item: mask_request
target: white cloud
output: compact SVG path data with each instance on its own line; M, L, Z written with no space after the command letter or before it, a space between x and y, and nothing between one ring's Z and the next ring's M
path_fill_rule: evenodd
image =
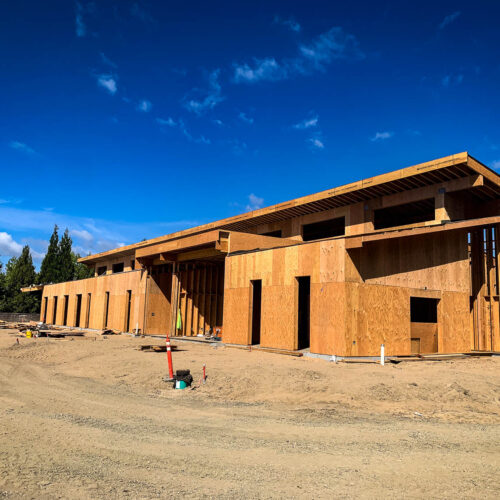
M248 124L252 124L254 123L254 119L251 117L247 116L244 112L240 112L238 116L239 119L244 122Z
M460 11L456 11L444 17L443 21L439 24L439 28L440 30L444 28L448 25L455 21L461 14L461 12Z
M163 126L176 127L177 125L177 123L170 117L166 118L168 119L158 118L156 118L156 122L161 125Z
M26 144L22 142L16 141L12 141L9 143L9 147L20 152L24 153L28 155L35 155L37 154L35 150Z
M325 148L324 142L321 139L317 138L309 138L308 141L310 145L313 149L321 150Z
M306 119L292 126L296 129L299 130L303 130L315 127L319 124L318 123L319 119L318 116L314 116L314 117Z
M214 119L213 122L216 125L221 127L225 125L224 124L222 120L218 119Z
M72 229L71 234L71 235L84 241L87 243L92 243L94 240L94 236L84 229L82 230Z
M393 137L394 133L389 131L386 131L382 132L376 132L374 136L370 138L370 141L375 142L386 140Z
M62 231L67 227L74 241L74 248L82 255L101 252L127 244L135 243L145 238L150 238L199 225L200 221L183 220L167 222L147 222L127 223L109 220L88 218L41 210L32 210L0 205L0 227L4 230L17 234L28 234L30 238L22 238L32 245L30 239L37 242L35 246L39 254L43 255L42 251L46 251L46 240L50 235L56 223ZM12 243L8 236L2 235L0 239L7 247L20 252L21 246L16 246L16 242ZM0 242L0 254L6 254L5 249Z
M0 256L6 256L11 257L20 255L22 249L22 245L16 242L9 233L4 232L0 232Z
M250 211L257 210L263 207L264 199L255 195L255 194L251 193L248 197L248 203L245 208L246 211Z
M496 170L500 169L500 160L496 160L491 163L491 168Z
M75 26L76 36L79 37L84 37L86 34L87 29L83 19L84 8L82 4L78 2L76 2L75 9L76 9L75 16Z
M301 25L296 21L292 18L286 19L280 18L279 16L275 16L274 21L275 24L279 24L284 26L288 28L292 31L297 33L301 31Z
M111 95L114 95L117 91L118 90L117 85L117 79L115 76L108 74L102 74L97 76L97 84L101 87L108 91Z
M154 22L154 19L150 13L145 10L142 6L140 6L138 2L135 2L135 3L131 5L130 10L131 15L137 18L146 23L150 23Z
M324 71L327 65L336 60L361 59L365 57L359 46L357 38L350 34L346 34L341 27L334 27L320 35L307 44L301 44L298 48L298 53L296 57L279 61L272 57L262 59L254 58L253 63L233 64L234 73L233 78L233 83L255 83L261 81L278 81L300 75L308 75L316 71Z
M102 61L104 64L116 69L117 68L117 64L112 61L102 52L100 52L100 56Z
M190 97L186 96L184 99L184 107L188 110L198 115L200 115L214 108L218 104L224 100L224 98L221 94L221 87L219 82L220 70L216 69L209 74L208 79L208 89L206 90L195 89L190 93Z
M148 100L141 100L136 107L137 111L148 113L152 108L152 103Z
M286 68L281 66L274 58L268 58L262 59L254 58L252 67L247 63L239 65L234 65L234 70L233 81L236 83L253 83L261 81L274 81L284 79L286 78L288 72Z
M459 85L463 82L464 78L464 74L459 74L455 75L446 75L446 76L442 78L441 83L444 88L449 87L453 85Z
M193 136L187 128L185 124L182 120L179 120L179 127L183 135L191 142L198 144L203 144L207 145L211 144L211 140L202 135L198 137Z

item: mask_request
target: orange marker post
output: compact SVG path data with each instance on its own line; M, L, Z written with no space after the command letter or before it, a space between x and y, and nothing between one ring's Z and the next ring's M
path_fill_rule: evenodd
M166 337L166 347L168 363L169 372L169 376L172 381L174 377L173 371L173 367L171 349L170 340L168 334Z

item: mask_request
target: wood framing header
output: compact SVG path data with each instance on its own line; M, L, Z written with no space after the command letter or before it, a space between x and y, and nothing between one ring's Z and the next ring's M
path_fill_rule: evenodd
M480 174L482 183L474 192L483 199L492 199L500 197L500 176L470 156L467 151L380 175L275 205L156 238L81 258L78 261L89 264L107 258L134 253L136 250L216 229L222 229L234 231L245 231L254 226L278 221L298 216L357 203L382 196L399 193L418 188Z

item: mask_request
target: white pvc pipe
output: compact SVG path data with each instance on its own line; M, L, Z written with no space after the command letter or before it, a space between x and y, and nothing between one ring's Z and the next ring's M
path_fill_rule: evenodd
M385 345L383 344L381 344L380 351L380 363L383 367L385 364Z

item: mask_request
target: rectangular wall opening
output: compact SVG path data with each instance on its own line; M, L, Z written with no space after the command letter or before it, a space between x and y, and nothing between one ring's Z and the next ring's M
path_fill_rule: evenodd
M109 306L110 295L109 292L105 292L105 300L104 319L104 323L103 327L106 328L108 327Z
M282 236L282 231L280 230L274 230L276 231L265 232L267 233L262 233L263 236L276 237L281 238Z
M345 216L333 219L309 224L304 224L302 227L302 231L303 241L309 241L345 235Z
M132 292L131 290L127 290L126 295L126 309L125 328L125 332L130 332L130 317L131 313L132 297Z
M48 297L45 297L44 300L43 315L42 322L46 323L47 321L47 317L48 301Z
M120 263L113 264L112 269L112 273L119 273L124 271L124 262Z
M99 276L106 275L107 270L107 266L101 266L97 268L97 275Z
M57 314L58 298L56 295L54 298L53 315L52 320L52 324L56 324L57 318Z
M251 280L252 290L251 318L251 344L256 345L261 343L261 315L262 293L262 280Z
M299 350L308 348L310 345L310 276L305 277L297 277L298 295L297 327L298 342L297 343Z
M81 294L77 294L76 299L76 308L75 325L76 327L80 327L81 314L82 302L82 296Z
M418 297L410 297L410 348L412 354L417 354L438 353L438 309L439 299Z
M85 323L85 328L89 328L90 321L91 303L91 293L88 293L87 307Z
M435 219L435 202L433 197L425 200L374 210L374 230L420 223L427 221L431 221Z
M65 327L67 324L68 311L69 301L69 297L70 296L66 295L64 297L64 308L63 323L62 323Z

